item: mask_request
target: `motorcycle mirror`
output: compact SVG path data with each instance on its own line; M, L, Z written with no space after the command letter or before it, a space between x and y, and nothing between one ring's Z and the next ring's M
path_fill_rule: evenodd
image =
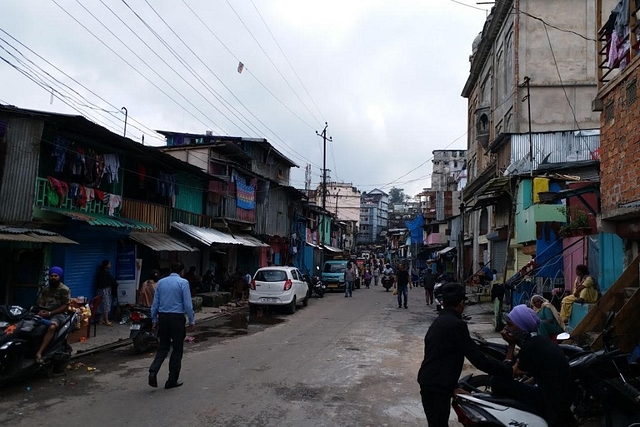
M571 336L569 333L565 332L558 334L556 338L558 340L567 340L571 338Z
M320 268L319 266L318 266L316 266L316 270L318 270L319 272Z

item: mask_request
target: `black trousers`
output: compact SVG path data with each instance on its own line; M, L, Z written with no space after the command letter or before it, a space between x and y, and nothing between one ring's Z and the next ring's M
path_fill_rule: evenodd
M169 362L169 373L168 382L175 382L178 380L181 368L181 361L183 354L183 346L186 335L185 318L183 314L175 313L158 313L158 333L159 343L156 355L149 369L150 373L157 374L168 354L170 349L172 350Z
M433 392L421 390L422 405L428 422L428 427L448 427L448 423L451 407L451 396L447 394Z

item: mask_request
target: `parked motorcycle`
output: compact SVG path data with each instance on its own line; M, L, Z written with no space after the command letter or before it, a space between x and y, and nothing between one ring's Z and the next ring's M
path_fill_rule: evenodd
M315 275L311 277L311 284L312 294L316 294L315 295L320 298L323 298L324 294L326 291L326 286L321 280L319 276Z
M576 389L576 397L572 405L572 411L578 421L595 416L602 417L602 425L606 427L623 426L640 421L640 391L636 387L640 386L637 368L626 364L626 355L622 354L613 344L613 330L612 323L615 312L608 315L602 335L603 349L595 352L588 349L566 344L559 344L568 358ZM463 377L460 381L459 387L474 393L471 397L460 395L454 399L453 407L464 427L479 425L479 420L473 417L484 410L486 414L481 425L492 426L508 426L514 420L518 423L524 422L529 423L538 415L524 404L505 398L484 393L490 390L490 377L485 375ZM506 355L506 345L474 340L483 353L502 361ZM500 411L496 405L504 407ZM547 426L543 424L528 424Z
M67 340L77 321L77 316L75 312L69 314L68 318L57 330L51 342L43 353L41 362L36 362L35 356L51 322L19 306L0 306L0 383L10 379L32 375L38 372L44 372L49 376L64 372L71 358L72 349ZM33 311L39 311L37 307Z
M438 280L435 284L433 293L434 297L434 302L436 306L436 311L441 311L443 307L442 288L442 286L446 283L442 280Z
M130 338L132 338L134 350L139 353L143 353L149 350L150 347L157 345L158 341L157 335L153 332L152 324L151 309L146 307L137 306L131 308L130 321L131 319L130 332Z
M393 279L390 275L384 274L381 279L382 286L384 287L387 292L390 290L393 285Z

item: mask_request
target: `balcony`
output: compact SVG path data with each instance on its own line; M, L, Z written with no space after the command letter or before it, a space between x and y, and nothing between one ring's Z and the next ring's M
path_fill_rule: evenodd
M43 208L56 208L56 209L72 211L74 210L89 214L109 215L109 207L104 203L96 198L90 201L87 201L85 205L81 207L75 204L73 199L67 196L57 204L47 195L47 190L49 187L48 180L45 178L38 177L36 181L36 189L35 206ZM118 214L121 208L116 208L114 213Z
M121 213L125 217L151 224L156 227L156 231L162 233L168 233L170 224L171 214L171 207L132 199L125 198L123 201Z
M217 218L223 218L226 220L236 221L244 223L255 224L255 209L253 210L237 209L237 201L235 197L227 196L222 196L220 202L212 204L213 208L212 215Z
M425 243L427 245L439 245L444 244L448 241L445 237L443 240L443 235L440 233L429 233L426 238Z

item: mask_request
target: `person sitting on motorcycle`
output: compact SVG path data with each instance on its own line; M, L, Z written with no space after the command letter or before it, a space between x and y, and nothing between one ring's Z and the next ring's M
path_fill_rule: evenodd
M507 361L513 360L521 373L525 373L531 378L525 382L520 382L493 376L491 384L493 392L531 405L544 417L550 427L570 426L575 424L575 419L570 410L574 395L574 390L569 363L561 348L550 340L537 335L540 319L532 309L523 304L514 307L506 317L506 325L501 333L503 338L508 342ZM516 343L521 349L514 358Z
M390 276L394 274L394 270L391 268L389 264L388 263L383 271L383 275L388 276Z
M54 265L49 271L49 285L41 293L38 303L41 310L38 313L41 318L49 319L51 323L36 354L36 363L42 363L42 354L52 340L57 329L67 321L68 317L65 313L67 312L70 301L70 289L61 281L63 274L63 269Z

